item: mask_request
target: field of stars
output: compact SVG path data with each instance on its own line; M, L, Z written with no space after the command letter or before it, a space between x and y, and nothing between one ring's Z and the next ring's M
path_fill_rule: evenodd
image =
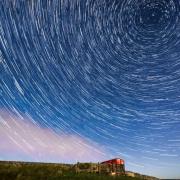
M180 178L180 36L180 0L174 0L0 0L0 160L71 163L82 162L99 162L113 158L121 158L125 160L125 169L162 178Z

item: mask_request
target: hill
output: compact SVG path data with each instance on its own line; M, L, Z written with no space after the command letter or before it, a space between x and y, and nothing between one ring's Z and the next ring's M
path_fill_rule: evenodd
M56 180L63 179L67 180L80 179L85 180L83 179L90 180L112 180L116 179L127 180L138 180L142 179L155 180L155 178L154 177L146 176L131 172L131 174L129 171L129 175L132 177L128 176L124 175L125 176L119 176L115 177L105 174L94 173L90 173L90 171L83 171L79 173L77 173L76 169L76 165L70 164L49 163L42 163L22 162L2 161L0 161L0 179L3 180ZM84 167L88 165L88 163L84 163Z

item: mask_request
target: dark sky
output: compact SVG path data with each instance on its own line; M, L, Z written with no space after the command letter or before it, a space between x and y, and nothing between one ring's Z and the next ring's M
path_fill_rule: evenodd
M105 154L101 158L97 155L96 161L116 157L125 158L126 166L130 170L165 178L180 178L179 167L180 163L180 2L176 0L73 0L31 0L27 1L11 0L1 0L0 5L0 114L0 139L7 138L7 143L4 139L4 149L0 146L0 159L4 160L55 161L76 161L70 157L55 159L42 159L37 156L30 157L27 151L24 156L19 153L20 149L26 152L30 146L36 149L37 144L33 144L31 136L34 132L39 131L34 138L42 137L37 142L43 141L43 133L51 131L58 136L64 135L68 137L77 136L89 145ZM34 130L26 132L27 138L22 142L18 137L24 136L20 130L26 123ZM65 138L65 145L58 142L68 153L71 148L66 144L75 142L76 140ZM24 146L11 152L4 150L13 147L13 143ZM11 120L19 122L18 118L23 121L18 125L20 129L16 129ZM93 153L85 148L85 153ZM52 145L58 153L58 147ZM30 145L25 149L25 142ZM76 159L81 159L79 153ZM46 143L52 140L48 139ZM79 150L84 148L80 146Z

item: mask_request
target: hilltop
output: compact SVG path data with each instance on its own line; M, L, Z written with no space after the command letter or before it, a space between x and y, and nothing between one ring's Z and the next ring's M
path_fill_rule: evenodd
M81 163L82 167L86 167L86 169L81 172L77 172L76 169L76 164L70 164L48 163L44 163L26 162L4 161L0 161L0 174L1 180L53 180L64 179L68 180L79 179L85 180L83 179L90 180L109 180L113 179L130 180L139 180L143 179L152 180L157 180L157 178L149 176L142 175L133 172L127 171L126 175L122 176L115 177L105 174L94 173L90 173L89 168L90 166L91 168L92 163ZM93 165L95 164L94 162Z

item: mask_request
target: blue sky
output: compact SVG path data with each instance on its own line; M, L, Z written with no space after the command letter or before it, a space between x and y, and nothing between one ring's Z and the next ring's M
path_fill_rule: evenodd
M24 123L33 123L32 129L25 140L34 147L40 147L36 144L31 144L31 134L39 130L40 139L44 138L42 134L51 131L58 135L63 134L75 137L89 146L100 151L103 156L96 155L96 162L107 158L119 157L125 159L127 169L164 178L180 178L179 170L180 162L180 60L180 41L179 37L180 19L179 11L180 5L178 0L140 0L125 0L119 1L99 0L76 0L72 1L66 0L54 1L1 1L0 6L0 91L1 127L11 127L16 134L23 135L17 129L13 129L13 121L24 122L17 119L25 119ZM0 148L0 159L35 160L27 154L21 156L16 149L10 155ZM0 134L5 138L15 136L11 133L6 133L1 129ZM56 161L56 156L52 156L52 159L44 159L44 161ZM82 151L91 154L92 152L82 146ZM61 157L57 161L72 161ZM12 144L5 143L4 146L9 148ZM18 138L13 137L15 142L20 143ZM67 142L72 143L72 139L68 137ZM65 153L56 149L56 153ZM3 125L7 120L7 126ZM62 143L62 147L67 145ZM78 153L77 157L81 159Z

